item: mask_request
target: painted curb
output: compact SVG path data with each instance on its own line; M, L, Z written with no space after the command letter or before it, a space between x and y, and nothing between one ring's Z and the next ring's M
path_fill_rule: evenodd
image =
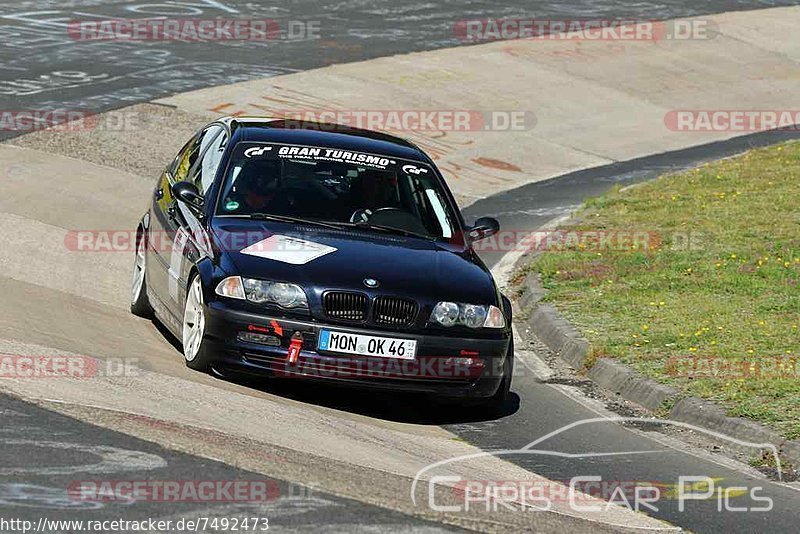
M688 423L749 442L774 444L784 458L796 466L800 466L800 442L785 439L776 432L756 422L744 418L727 416L724 409L710 402L694 397L681 398L678 390L645 378L629 367L613 359L599 358L588 369L585 362L591 353L591 345L581 333L550 304L538 302L547 291L542 287L538 274L529 273L521 283L523 292L517 303L523 312L528 312L528 318L524 320L526 328L520 330L533 332L552 352L576 370L587 370L588 378L602 388L611 392L652 412L662 407L669 401L675 401L667 419ZM726 446L752 455L753 448L726 441ZM531 264L531 257L525 257L517 264L517 268ZM768 450L762 449L762 454Z

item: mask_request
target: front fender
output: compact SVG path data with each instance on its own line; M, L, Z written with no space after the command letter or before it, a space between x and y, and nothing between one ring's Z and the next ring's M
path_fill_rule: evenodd
M205 257L196 263L192 270L196 271L199 275L204 289L204 300L207 302L214 298L214 291L220 277L220 271L216 269L212 261L207 257Z

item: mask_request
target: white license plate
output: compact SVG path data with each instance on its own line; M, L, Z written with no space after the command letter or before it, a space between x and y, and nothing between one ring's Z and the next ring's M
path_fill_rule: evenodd
M324 329L319 332L318 350L357 355L374 356L389 358L415 359L417 340L378 337L358 334L339 332Z

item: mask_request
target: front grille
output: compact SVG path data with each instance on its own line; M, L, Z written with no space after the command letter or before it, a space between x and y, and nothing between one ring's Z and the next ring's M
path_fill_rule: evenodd
M373 311L373 319L376 324L396 327L407 326L412 324L417 313L418 307L416 302L404 299L391 297L377 297L374 302Z
M326 315L332 318L340 320L357 322L364 321L367 315L368 300L366 295L358 293L332 291L325 294L323 298L323 304Z

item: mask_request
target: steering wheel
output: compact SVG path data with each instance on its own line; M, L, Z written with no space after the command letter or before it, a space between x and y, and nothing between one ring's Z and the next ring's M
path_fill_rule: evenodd
M396 213L403 214L400 216L404 217L409 215L406 211L400 208L392 207L384 207L376 210L364 209L359 209L354 212L349 221L354 223L363 222L367 222L375 216L383 218L392 213Z
M373 214L373 211L368 209L358 209L351 215L350 220L351 223L367 223Z
M401 208L391 207L385 207L373 211L366 209L360 209L355 212L351 218L351 223L366 222L381 226L388 226L421 234L427 235L428 231L416 217Z

